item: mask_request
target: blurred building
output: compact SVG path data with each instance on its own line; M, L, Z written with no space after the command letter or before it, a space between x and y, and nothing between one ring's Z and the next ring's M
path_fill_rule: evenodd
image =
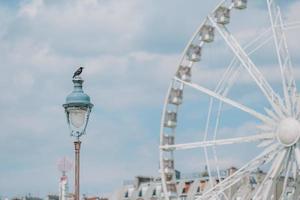
M59 200L59 196L57 195L49 194L48 196L47 194L46 200Z
M99 197L93 196L95 197L88 197L84 196L83 199L84 200L108 200L108 198Z
M19 198L17 197L13 198L13 200L43 200L43 198L32 196L29 194L30 195Z
M212 178L209 177L207 171L201 173L197 173L185 175L177 173L176 189L180 200L194 199L200 196L205 192L238 170L236 169L238 168L233 167L229 168L220 172L220 176L217 176L216 173L212 173ZM117 200L164 200L164 195L162 190L161 179L150 177L138 176L133 180L129 181L125 181L123 187L119 191L117 195ZM250 193L254 191L257 185L262 182L266 174L260 170L257 171L246 176L226 190L224 194L232 199L238 200L249 199ZM284 177L280 177L279 180L273 190L274 200L279 200L283 185ZM291 194L295 189L300 187L300 182L298 185L289 187L288 190L291 190Z

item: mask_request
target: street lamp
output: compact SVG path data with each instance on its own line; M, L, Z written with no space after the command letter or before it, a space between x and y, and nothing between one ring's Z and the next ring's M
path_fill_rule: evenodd
M85 134L85 132L88 122L90 113L92 109L93 105L90 101L90 97L82 91L82 87L83 79L79 76L75 76L72 80L74 84L74 88L71 94L67 95L66 102L63 106L66 114L67 120L71 134L71 136L75 137L74 146L75 144L75 200L79 200L80 190L79 175L80 177L80 148L81 144L80 137Z

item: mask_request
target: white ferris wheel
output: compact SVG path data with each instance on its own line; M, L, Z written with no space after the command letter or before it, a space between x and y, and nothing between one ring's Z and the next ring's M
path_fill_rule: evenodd
M279 7L274 0L266 0L269 27L256 34L252 40L242 45L238 40L234 33L230 31L230 23L234 23L234 16L238 16L250 6L248 0L224 0L209 14L198 28L186 46L181 58L176 72L171 81L165 100L162 114L160 134L160 171L164 198L167 200L179 198L178 184L176 184L176 173L177 165L184 161L176 158L177 152L185 153L193 149L201 149L209 177L213 176L214 171L220 182L216 183L210 180L211 187L202 192L201 195L192 197L191 199L236 199L225 191L241 181L259 168L263 168L265 172L262 180L253 188L244 192L242 199L299 199L300 189L296 187L300 180L300 120L300 100L298 95L287 41L286 30L300 25L296 22L292 23L285 23ZM194 96L199 95L206 95L209 100L206 106L207 110L204 125L203 137L187 142L180 141L178 136L184 134L185 127L178 129L181 124L182 107L187 103L186 90L194 92ZM217 42L223 42L227 49L233 55L227 65L222 66L224 70L214 86L197 83L197 78L194 71L201 73L201 63L205 58L205 50ZM219 165L217 147L239 145L255 143L257 155L239 167L237 171L222 179ZM236 137L219 134L219 126L228 111L224 110L225 106L235 109L236 113L241 112L256 120L258 126L253 127L257 130L253 134ZM246 73L267 103L261 110L246 105L230 97L231 90L234 85L239 84L238 79ZM270 44L273 45L277 64L272 67L279 72L280 82L280 87L271 86L265 75L253 59L256 52ZM274 197L273 191L280 178L282 183L279 197ZM227 122L235 116L227 116Z

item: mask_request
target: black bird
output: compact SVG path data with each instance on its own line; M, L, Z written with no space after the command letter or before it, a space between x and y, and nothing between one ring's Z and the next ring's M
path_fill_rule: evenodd
M84 67L79 67L74 73L73 78L75 78L75 77L80 75L81 74Z

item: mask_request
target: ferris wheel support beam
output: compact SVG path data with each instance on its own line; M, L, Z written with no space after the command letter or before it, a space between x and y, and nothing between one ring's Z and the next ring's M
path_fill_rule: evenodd
M278 148L279 146L280 145L276 144L268 148L258 156L254 159L242 167L237 171L233 174L228 177L223 181L218 184L214 187L205 192L202 196L199 197L195 200L211 200L213 199L220 194L225 191L244 177L262 165L262 164L267 163L277 154L282 150L282 148Z
M296 161L298 166L298 169L300 169L300 150L299 146L296 146L294 150L295 156Z
M198 142L181 144L169 145L164 145L160 147L161 149L166 150L181 150L198 148L203 147L207 147L221 145L237 144L241 143L254 142L264 140L274 139L275 138L275 134L271 133L267 133L265 134L261 134L252 136L240 137L236 138L224 139L209 141L202 141Z
M288 151L286 148L279 153L278 154L273 162L273 163L269 171L262 182L254 195L253 199L262 200L269 200L270 198L270 194L272 187L276 181L276 179L279 175L281 171L282 166L284 162L283 162Z
M293 162L294 162L294 159L292 157L293 151L292 153L292 148L290 148L289 151L288 156L288 160L287 158L286 163L285 170L286 172L284 177L283 188L281 195L280 200L282 200L286 199L287 195L287 187L289 176L290 178L289 174L291 170Z
M268 7L270 19L276 51L280 68L284 93L286 106L288 110L290 115L295 115L295 111L293 110L295 102L296 92L296 87L295 80L293 76L293 67L292 67L290 55L288 49L286 38L284 31L284 26L280 9L276 4L277 3L273 0L267 0Z
M279 116L283 116L281 115L286 112L286 110L283 104L282 100L274 91L265 78L252 61L247 54L239 44L232 34L228 31L224 25L217 24L213 19L212 17L208 17L210 21L228 45L232 50L241 63L246 69L250 75L254 80L265 96L270 103L272 107Z
M273 121L268 117L267 116L260 113L239 103L221 95L213 91L199 85L194 83L190 83L174 77L174 80L176 80L190 87L200 91L203 93L204 93L221 101L232 106L241 110L253 116L262 121L269 123Z

